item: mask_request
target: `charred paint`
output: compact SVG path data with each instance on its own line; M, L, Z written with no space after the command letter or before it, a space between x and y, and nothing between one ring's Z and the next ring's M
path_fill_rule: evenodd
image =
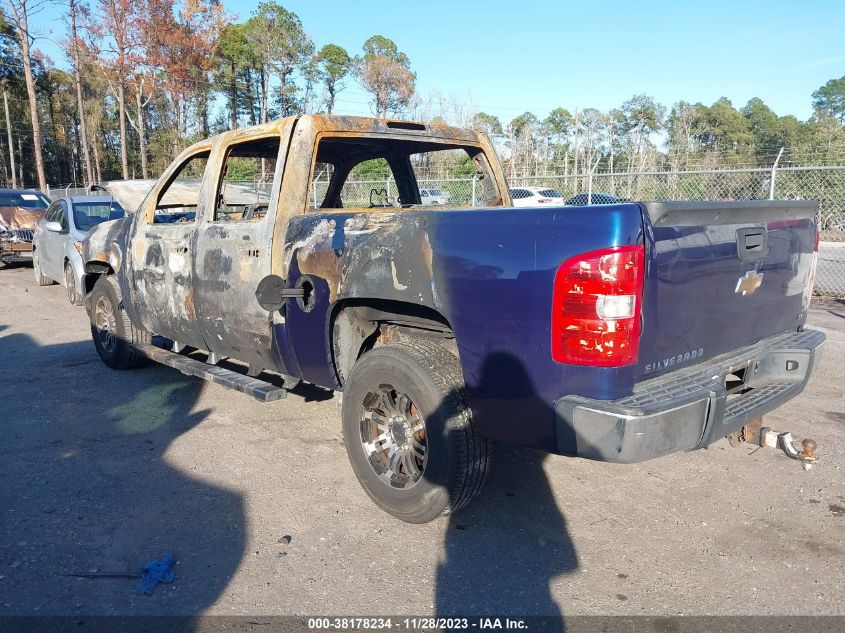
M144 260L144 265L162 268L164 267L165 262L162 250L162 245L158 243L153 243L147 248Z
M232 257L223 252L221 248L214 248L205 253L203 259L203 274L213 279L218 279L231 273L232 269Z

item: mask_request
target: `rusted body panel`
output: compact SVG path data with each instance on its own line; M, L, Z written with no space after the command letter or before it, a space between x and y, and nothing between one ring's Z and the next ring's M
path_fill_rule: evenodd
M316 160L316 148L319 140L329 134L373 136L411 142L421 142L425 141L474 145L480 148L490 161L496 187L501 194L501 206L510 206L509 190L494 148L486 135L476 132L439 124L426 125L410 124L411 129L396 126L403 123L356 117L330 116L309 116L298 119L291 135L279 200L283 201L278 207L276 213L272 258L272 272L284 278L289 259L285 252L290 251L287 233L288 224L292 217L308 213L308 195L310 176ZM356 209L361 213L375 213L380 216L384 214L384 210Z
M342 377L335 372L334 357L344 351L333 347L333 320L344 301L373 299L420 306L445 314L449 311L436 287L429 231L437 224L436 214L429 212L382 212L355 214L312 214L293 217L289 223L282 271L290 286L301 286L305 280L313 286L313 296L306 311L301 302L289 303L284 326L291 350L280 350L281 355L296 358L296 366L291 369L306 380L338 389Z
M489 307L517 323L511 300L501 292L518 290L522 279L533 270L537 283L544 283L560 260L553 242L564 237L564 227L588 223L571 219L584 214L577 210L557 218L547 213L481 208L433 211L416 208L308 210L308 191L319 139L326 135L378 137L423 146L473 147L485 153L501 204L508 205L507 186L493 148L484 135L445 126L391 127L390 122L344 117L302 117L222 134L187 149L160 178L133 216L97 227L86 243L87 271L97 275L107 266L119 276L129 317L140 327L178 342L248 363L253 374L265 368L341 390L345 372L354 361L365 338L383 333L384 340L400 336L409 319L460 352L469 385L480 387L484 345L495 348L473 321L480 298L468 287L494 287L498 298ZM215 198L228 145L273 134L281 140L268 214L256 222L215 222ZM199 153L208 153L208 164L200 189L195 222L162 225L154 222L157 199L184 161ZM303 297L288 300L283 309L272 313L259 307L254 294L260 280L271 273L283 278L289 287L303 289ZM639 239L640 211L631 204L613 222L627 225L624 240ZM554 443L548 419L540 432L523 434L517 441L550 448ZM539 350L548 325L531 324L535 331L515 334L514 339ZM516 250L503 247L516 238L514 227L532 225L533 246L520 243ZM483 256L473 257L471 241L480 228L502 226L484 235ZM533 392L511 402L511 406L524 406L539 397ZM377 311L394 308L407 315L398 321ZM454 325L464 330L467 345L455 344ZM511 265L502 266L502 252L518 253ZM537 241L542 241L543 261L537 259ZM354 312L366 303L371 313ZM607 238L600 234L595 241L603 245ZM550 369L545 361L536 366L541 370ZM530 284L519 292L531 294Z
M443 125L420 125L343 116L311 116L281 119L268 124L227 132L196 144L185 150L156 182L109 183L108 191L125 191L139 210L130 217L95 228L85 244L88 273L98 274L106 263L120 278L128 314L141 327L189 345L248 362L253 367L293 373L294 362L279 355L272 341L285 326L285 316L270 314L258 306L253 295L259 281L272 272L287 277L292 266L324 281L327 301L332 304L340 297L367 294L367 282L353 282L355 265L342 271L339 257L330 249L323 249L325 239L337 240L337 230L357 240L378 231L386 242L379 252L384 254L417 229L423 220L414 220L404 232L396 233L397 217L407 212L362 213L337 227L335 219L322 221L311 235L301 235L305 243L297 244L296 228L288 240L290 219L302 216L306 210L309 176L316 157L315 149L320 135L371 135L400 140L478 145L495 161L495 153L484 135ZM214 222L213 214L220 173L228 145L266 137L279 137L280 149L268 213L258 222ZM205 177L201 183L195 222L180 224L158 224L154 222L157 200L181 165L190 157L205 152L209 154ZM363 271L365 275L388 274L392 296L408 298L422 276L409 280L406 271L420 264L430 278L431 253L423 230L415 239L422 240L412 262L402 260L402 253L391 263L382 257L370 257L370 267L387 266L383 271ZM430 281L421 290L426 305L437 306ZM331 360L331 344L317 354L324 360ZM326 369L321 374L321 383L333 386ZM506 192L507 187L497 168L499 190ZM170 197L184 185L167 189Z

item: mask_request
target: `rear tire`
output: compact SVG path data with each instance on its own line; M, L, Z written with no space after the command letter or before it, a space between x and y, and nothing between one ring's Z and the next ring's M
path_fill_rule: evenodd
M69 302L75 306L81 306L83 303L83 298L79 292L77 287L76 280L72 265L66 261L64 271L65 286Z
M48 286L56 282L42 274L40 263L40 257L37 250L33 248L32 255L32 259L34 275L37 286Z
M405 342L373 349L358 360L351 371L343 392L343 431L347 454L357 478L364 489L377 505L398 519L411 523L424 523L462 508L475 498L485 483L491 465L491 443L478 434L465 398L462 373L457 358L435 342Z
M114 369L126 369L138 366L144 362L145 358L133 352L131 344L148 344L151 339L149 333L134 327L122 306L120 286L113 275L99 277L92 291L90 299L90 313L92 337L98 353L105 364Z

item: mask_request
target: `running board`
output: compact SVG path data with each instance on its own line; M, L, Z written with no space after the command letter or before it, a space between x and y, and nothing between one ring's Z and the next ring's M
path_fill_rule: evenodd
M217 366L211 365L196 359L178 354L150 344L133 346L133 351L139 355L158 363L172 367L189 376L195 376L203 379L249 395L263 402L275 401L286 397L287 393L286 389L256 378L246 376L234 371Z

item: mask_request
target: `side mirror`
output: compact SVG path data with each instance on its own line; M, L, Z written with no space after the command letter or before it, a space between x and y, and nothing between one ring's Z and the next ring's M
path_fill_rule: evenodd
M51 221L45 223L45 230L52 232L62 232L63 228L59 222Z

